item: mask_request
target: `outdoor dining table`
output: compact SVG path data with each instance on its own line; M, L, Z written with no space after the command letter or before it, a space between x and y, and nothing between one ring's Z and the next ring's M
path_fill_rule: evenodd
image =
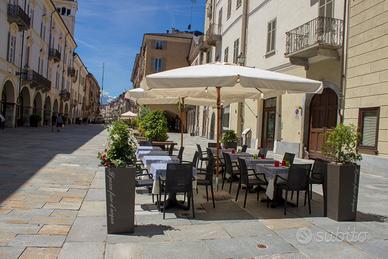
M161 147L155 146L138 146L137 149L137 151L143 151L150 150L159 151L157 150L161 151L162 150Z
M145 156L167 156L169 155L168 151L158 150L140 150L136 152L136 155L137 159L141 159Z
M145 155L147 156L143 156L142 161L144 165L147 169L151 169L150 168L153 163L164 163L179 162L179 160L177 156L172 156L154 155L150 155L152 156Z
M249 169L255 169L256 171L256 165L261 164L274 164L274 159L270 158L266 158L264 159L260 158L256 159L252 157L248 156L246 157L240 157L245 160L246 164Z
M235 149L227 148L229 149L220 149L220 158L223 158L223 153L227 153L229 154L232 161L237 161L239 157L240 158L248 157L253 158L253 155L249 153L245 152L235 152L234 153ZM217 148L215 148L209 148L213 153L215 156Z
M259 173L264 173L268 181L268 185L266 190L266 194L267 196L270 200L274 200L275 194L274 196L275 190L275 181L276 175L280 175L282 177L287 179L288 175L289 168L284 166L275 167L273 163L271 164L256 164L256 171Z

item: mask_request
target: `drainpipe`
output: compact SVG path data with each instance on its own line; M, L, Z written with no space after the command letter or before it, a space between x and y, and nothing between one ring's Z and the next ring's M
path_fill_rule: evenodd
M242 19L241 38L241 50L240 57L246 57L247 38L248 22L248 8L249 0L244 0L243 3L243 12ZM246 58L244 58L244 64L243 64L244 66L246 62Z
M344 0L343 28L342 37L342 45L343 43L342 49L341 70L341 96L342 94L340 101L340 123L344 122L345 101L346 91L346 77L348 61L347 58L348 35L349 21L348 16L349 18L349 2L348 0Z
M57 11L55 10L50 13L50 28L49 41L49 45L48 50L49 52L52 44L52 26L53 14ZM49 63L49 54L48 56L47 63L46 76L48 79Z

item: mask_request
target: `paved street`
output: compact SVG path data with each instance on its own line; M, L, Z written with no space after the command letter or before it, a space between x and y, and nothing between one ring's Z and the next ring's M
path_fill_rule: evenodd
M265 203L257 202L255 194L249 194L246 209L242 208L242 195L237 203L230 199L216 202L216 210L205 200L203 188L195 198L196 206L196 219L192 219L190 213L185 211L168 211L165 221L151 201L151 197L146 190L138 190L136 198L136 232L132 235L106 235L106 223L104 181L104 169L97 166L96 152L104 147L107 132L97 125L65 127L59 134L47 128L33 129L7 129L0 132L0 258L177 258L266 258L271 257L284 258L384 258L388 253L388 178L363 174L361 178L358 222L348 222L338 223L323 217L322 199L317 188L313 196L311 216L303 205L303 196L299 208L290 208L285 218L282 208L267 209ZM185 159L190 160L195 149L195 143L201 143L204 147L208 140L197 137L185 137ZM178 142L179 136L172 133L171 138Z

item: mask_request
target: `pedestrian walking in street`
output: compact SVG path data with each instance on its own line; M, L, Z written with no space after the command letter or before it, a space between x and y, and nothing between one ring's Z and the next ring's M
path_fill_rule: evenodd
M60 132L60 129L63 125L63 120L61 114L58 114L57 119L56 117L56 122L57 132Z

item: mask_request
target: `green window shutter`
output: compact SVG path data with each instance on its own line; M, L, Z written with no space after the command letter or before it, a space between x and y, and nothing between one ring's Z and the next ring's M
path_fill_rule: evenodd
M9 58L10 46L10 35L11 37L10 32L8 32L8 36L7 49L7 56L6 60L9 62L10 62Z

